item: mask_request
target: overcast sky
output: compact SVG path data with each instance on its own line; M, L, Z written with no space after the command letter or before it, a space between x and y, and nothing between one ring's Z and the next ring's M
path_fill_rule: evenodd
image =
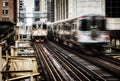
M26 23L28 26L32 24L32 18L30 17L33 17L33 13L32 15L34 6L34 0L24 0L24 4L26 8L26 12L30 14L26 14L27 18L28 17L26 20L27 22Z

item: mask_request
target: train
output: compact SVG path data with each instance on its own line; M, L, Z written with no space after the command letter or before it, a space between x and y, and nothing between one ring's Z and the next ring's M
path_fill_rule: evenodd
M33 24L32 31L31 38L33 41L38 42L46 42L48 33L47 23L38 21L34 23Z
M48 37L51 41L51 39L73 48L77 48L78 50L78 47L83 48L87 50L89 50L93 52L101 51L103 53L111 53L111 48L110 37L110 33L106 28L106 17L104 15L98 14L86 14L84 15L83 15L73 18L63 20L54 22L50 24L49 28L48 29Z

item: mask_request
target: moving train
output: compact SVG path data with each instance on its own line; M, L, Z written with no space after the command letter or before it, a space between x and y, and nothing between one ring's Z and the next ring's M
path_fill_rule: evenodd
M63 44L73 48L77 48L78 46L78 45L83 48L87 50L94 51L94 52L99 51L106 53L110 53L111 52L111 48L110 39L109 31L106 30L106 20L105 16L98 14L85 14L87 15L82 15L75 18L67 19L59 21L58 21L51 23L50 28L48 28L49 35L48 33L49 40L50 39L52 39L59 42L63 43Z
M33 41L38 42L45 42L47 39L48 32L47 28L47 24L43 22L37 21L39 22L35 22L33 25L32 29L33 31L31 36Z

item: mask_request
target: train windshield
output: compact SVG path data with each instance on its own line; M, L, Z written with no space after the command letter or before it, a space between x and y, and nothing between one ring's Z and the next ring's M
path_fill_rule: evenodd
M47 25L45 24L43 24L43 29L47 29Z
M32 30L37 29L37 27L34 23L32 26Z
M106 22L104 18L102 17L96 17L92 18L84 19L80 20L79 24L80 22L79 26L80 24L79 29L83 31L88 31L92 29L97 29L103 31L106 29L105 24L106 26L105 22Z

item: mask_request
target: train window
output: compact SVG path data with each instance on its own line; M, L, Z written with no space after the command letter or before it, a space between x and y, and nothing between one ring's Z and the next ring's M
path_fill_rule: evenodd
M23 35L23 38L27 38L27 35Z
M33 30L36 29L36 25L33 25L33 29L32 27Z
M57 26L55 24L53 27L55 31Z
M89 30L88 29L88 24L87 20L83 19L85 20L81 20L80 23L80 30L85 31Z
M64 25L62 25L61 28L62 31L64 29Z
M97 21L98 22L96 19L92 19L91 22L92 27L93 26L97 25Z
M65 25L64 28L64 30L69 30L67 31L71 30L71 26L69 25Z
M20 35L20 39L22 39L22 35Z
M60 30L60 27L62 26L58 26L58 30Z
M105 23L106 22L105 19L94 19L96 20L91 20L91 27L96 28L100 30L105 30L106 29L105 26L106 28Z
M105 25L106 22L103 16L97 16L91 20L91 25L95 28L99 29L100 30L105 30L106 28L106 23Z
M63 29L68 31L72 29L72 25L70 23L66 23L64 27L65 28Z
M106 23L105 19L100 19L96 18L98 19L84 19L80 21L80 25L79 29L83 31L86 31L91 29L96 28L100 30L105 30L106 28L106 26L105 21Z
M46 24L43 24L43 29L47 29L47 28Z
M74 30L74 24L71 24L71 30Z
M52 31L52 29L49 25L48 27L48 31Z
M104 20L99 20L98 23L98 28L101 30L106 30L106 21Z
M74 24L74 30L77 30L77 26L78 25Z

